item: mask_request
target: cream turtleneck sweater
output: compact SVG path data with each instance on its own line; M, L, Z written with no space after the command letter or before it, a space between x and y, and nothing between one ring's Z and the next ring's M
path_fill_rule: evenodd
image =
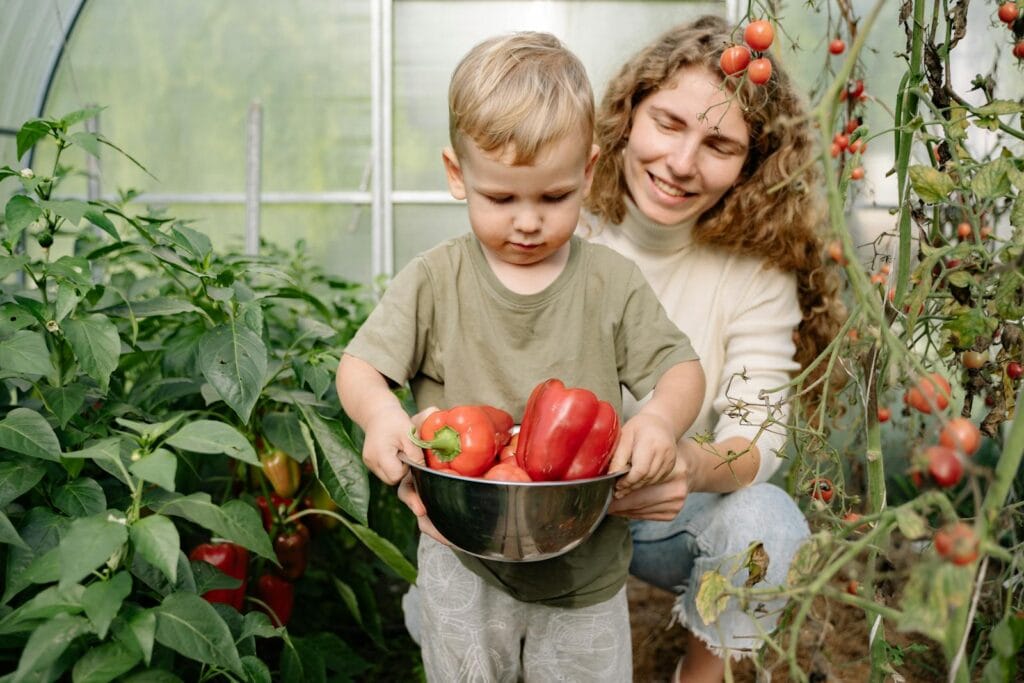
M754 482L767 481L781 464L776 452L785 446L788 410L765 406L777 403L782 394L759 398L759 392L787 384L791 372L799 367L793 359L795 348L792 335L801 318L794 276L770 267L771 254L757 254L745 257L693 243L693 221L667 227L650 221L627 199L627 213L621 225L603 225L592 216L585 216L581 233L593 241L604 244L635 261L663 304L670 318L688 335L700 359L706 378L706 393L700 413L685 438L710 434L715 442L736 436L755 441L760 453L760 467ZM623 410L627 418L635 413L640 404L625 391ZM769 413L771 418L759 435Z

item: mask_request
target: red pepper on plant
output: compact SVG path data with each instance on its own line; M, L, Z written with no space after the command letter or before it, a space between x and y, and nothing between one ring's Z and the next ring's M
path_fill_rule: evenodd
M432 469L451 470L461 475L475 477L487 471L493 463L499 450L509 441L513 418L509 413L491 406L481 405L466 405L430 414L420 427L418 439L413 433L412 441L425 449L426 460Z
M299 463L282 450L274 450L273 452L260 455L260 459L262 470L277 495L286 498L293 496L300 486L301 476Z
M304 500L305 508L333 512L338 511L338 506L320 481L315 481L309 495ZM330 530L334 528L340 523L338 519L326 514L316 514L309 517L308 523L313 531Z
M285 626L289 623L294 605L294 585L286 579L270 573L261 575L257 582L257 597L265 603L271 611L270 617L275 626Z
M618 417L610 403L599 400L593 392L580 388L567 388L559 379L550 379L536 386L528 399L519 435L516 460L534 481L582 479L600 475L606 471L619 437L620 429Z
M242 607L246 590L249 554L245 547L232 543L206 543L196 546L189 555L190 560L207 562L226 574L241 581L241 585L233 589L215 589L204 593L202 597L211 603L220 603L229 605L240 611Z
M293 503L292 498L283 498L275 493L272 493L268 502L265 496L257 496L256 501L260 512L263 525L268 532L273 526L276 517L282 519L286 511Z
M307 527L300 522L294 522L276 536L272 544L280 564L280 573L287 578L294 580L300 578L305 572L308 564L310 535Z

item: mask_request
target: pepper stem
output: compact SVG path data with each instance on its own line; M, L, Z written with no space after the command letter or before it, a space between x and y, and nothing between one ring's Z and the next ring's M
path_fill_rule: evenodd
M440 429L436 431L432 440L428 441L420 439L416 434L414 429L409 438L419 447L430 449L441 462L449 462L457 457L461 452L460 432L447 424Z

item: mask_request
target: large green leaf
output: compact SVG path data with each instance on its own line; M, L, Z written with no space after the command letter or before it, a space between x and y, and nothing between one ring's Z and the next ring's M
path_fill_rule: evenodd
M86 588L82 597L82 605L86 614L92 623L95 631L100 639L104 638L114 618L118 613L125 599L130 595L132 588L132 582L130 574L126 571L120 571L108 580L95 581Z
M135 552L141 556L158 569L163 572L172 584L177 581L177 567L180 545L180 538L177 529L172 521L164 516L155 514L144 518L133 524L130 529L130 536Z
M77 383L62 387L43 386L39 389L46 405L58 420L61 428L65 427L72 417L80 412L85 402L87 388L82 384Z
M16 303L7 302L0 304L0 337L6 337L17 331L33 325L37 322L34 316L24 308ZM21 256L12 257L8 256L0 256L0 282L11 273L19 269L27 260Z
M6 585L1 602L5 603L26 587L32 583L28 570L37 559L56 549L70 526L69 520L56 514L47 507L35 507L28 511L19 530L19 535L31 550L26 550L19 547L11 547L8 552L5 572Z
M82 600L86 588L77 584L62 590L56 585L52 585L38 593L25 603L0 620L0 634L14 633L24 630L32 630L34 623L40 620L49 619L59 614L78 614L83 611Z
M930 166L918 165L911 165L909 169L910 179L914 190L924 202L933 204L946 201L955 187L955 183L948 174Z
M84 449L65 453L63 457L69 459L91 459L101 468L127 485L129 481L128 469L131 464L130 455L132 448L129 441L123 437L110 437L90 444Z
M73 226L77 226L81 221L85 213L90 208L87 202L80 200L40 200L39 205L43 208L49 210L68 221Z
M1013 168L1013 162L1008 159L1000 157L986 163L978 170L971 182L971 188L978 197L984 199L993 199L1009 195L1012 189L1011 183L1008 174Z
M260 516L253 506L240 500L230 500L220 507L213 503L208 493L200 492L185 496L155 489L147 493L143 502L155 512L167 515L183 517L211 531L217 536L238 544L275 563L277 562L269 537L263 528Z
M115 621L113 625L114 638L130 650L139 654L147 666L150 664L155 640L156 620L156 608L142 609L135 605L128 603L122 611L121 618Z
M156 641L189 658L227 669L239 675L243 673L242 665L228 626L209 603L196 595L188 593L174 593L166 598L157 611Z
M0 510L24 493L32 489L45 475L46 467L36 460L24 459L6 461L0 461Z
M417 576L417 570L394 545L387 539L381 536L368 527L350 522L342 518L345 524L359 540L392 569L403 579L411 584L416 582Z
M98 514L106 509L107 504L105 492L96 481L87 477L82 477L68 482L54 489L53 498L55 506L70 517L82 517Z
M200 339L198 361L202 374L228 406L232 408L244 422L248 422L249 417L262 389L267 368L267 351L261 337L236 321L231 322L208 332Z
M281 654L281 679L283 683L326 683L326 667L323 653L312 643L303 638L293 637L285 641L285 646Z
M156 316L172 316L182 313L201 312L201 309L185 299L166 297L156 297L137 301L132 301L106 309L102 312L112 316L125 317L144 318Z
M180 548L177 555L176 574L178 579L173 583L168 580L164 571L156 567L140 554L136 553L132 559L131 571L133 575L156 593L164 597L175 592L183 592L198 593L196 579L192 569L192 564Z
M141 655L118 642L114 641L100 644L88 650L84 656L76 662L72 670L72 683L108 683L123 674L131 670L141 659Z
M42 333L30 330L18 330L9 339L0 340L0 365L5 371L23 373L33 375L47 375L53 371L53 367L48 349Z
M259 466L259 461L251 444L237 429L223 422L208 420L198 420L186 424L177 432L168 439L166 443L180 449L202 453L223 453L244 462Z
M300 403L297 407L310 429L323 457L323 463L319 466L320 477L332 498L344 510L361 523L366 524L369 504L369 483L366 468L340 423L327 420L310 408Z
M17 157L19 159L39 141L51 133L51 124L42 119L33 119L24 123L18 131L16 135Z
M111 374L117 367L121 348L121 342L116 325L103 315L94 314L84 319L71 319L64 322L63 327L64 333L85 373L99 383L105 391Z
M177 459L175 455L165 449L160 448L132 464L130 468L131 473L143 480L156 484L170 491L175 491L175 479L177 467Z
M24 195L16 195L7 202L4 218L7 225L9 238L13 239L43 215L43 211L33 199Z
M34 680L33 673L44 671L61 656L71 643L77 638L92 631L90 622L84 617L60 614L41 624L31 635L22 651L17 670L14 675L13 681Z
M0 423L0 449L5 449L40 459L59 462L61 450L57 436L44 418L36 411L26 408L14 408Z
M304 462L313 455L313 447L308 429L293 412L277 412L265 414L261 422L262 429L264 435L275 448L285 451L298 462Z
M122 513L106 511L100 514L73 520L67 534L62 538L59 548L60 572L60 585L63 587L77 582L102 565L127 542L128 532Z
M0 506L0 544L14 545L29 550L28 545L24 542L11 522Z

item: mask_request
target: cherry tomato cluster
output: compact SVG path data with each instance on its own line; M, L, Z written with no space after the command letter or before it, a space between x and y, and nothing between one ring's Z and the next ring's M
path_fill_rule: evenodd
M972 527L965 523L959 521L945 526L937 531L934 536L933 541L936 552L941 557L956 565L968 565L978 558L979 550L979 540Z
M1019 60L1024 60L1024 40L1020 36L1020 31L1015 31L1014 27L1020 15L1020 9L1017 3L1013 0L1009 0L1000 4L997 12L999 20L1007 25L1007 26L1014 34L1015 43L1012 52L1015 57Z
M761 85L768 82L772 73L772 63L768 58L762 55L755 58L753 53L762 53L768 50L774 39L774 30L769 20L761 19L750 22L744 30L744 41L747 45L734 45L725 49L720 58L720 67L726 76L734 76L746 71L746 75L749 81L757 85Z

